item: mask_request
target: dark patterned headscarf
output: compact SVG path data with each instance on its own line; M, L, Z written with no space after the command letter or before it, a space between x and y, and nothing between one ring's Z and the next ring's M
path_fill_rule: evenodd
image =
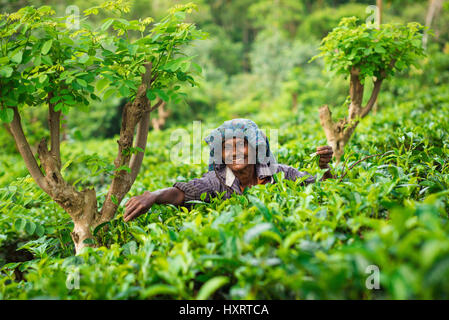
M210 153L208 170L211 171L215 169L219 169L225 166L221 155L222 153L222 143L229 138L244 138L248 143L256 152L256 164L265 168L266 167L273 175L276 171L277 162L270 149L268 138L265 135L252 120L239 118L226 121L220 126L212 131L205 139L210 148Z

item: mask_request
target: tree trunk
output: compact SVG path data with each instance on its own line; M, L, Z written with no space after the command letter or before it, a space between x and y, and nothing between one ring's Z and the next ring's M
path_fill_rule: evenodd
M87 239L92 239L94 238L91 231L91 227L93 230L97 225L95 219L97 212L97 203L95 190L91 189L84 192L84 200L80 207L73 210L79 214L71 214L74 224L74 228L71 234L72 239L74 243L76 253L78 253L85 247L90 245L83 242Z
M158 110L158 118L152 118L151 120L153 128L156 131L160 131L163 127L165 124L166 120L170 114L170 111L166 111L164 108L165 106L165 102L162 102L159 107Z
M342 157L344 153L344 149L351 136L358 124L358 119L350 122L346 118L340 119L338 123L334 123L332 119L332 115L327 105L325 105L319 109L320 122L325 132L326 137L329 145L332 147L337 164L341 161L341 157Z
M382 72L382 77L375 80L373 89L369 100L365 106L362 106L364 91L364 87L359 78L360 71L356 68L352 68L350 79L350 94L351 102L348 108L348 117L343 118L336 122L333 121L331 112L326 104L319 109L320 123L324 130L329 145L332 147L337 164L341 161L341 157L343 156L345 147L361 119L365 117L371 110L376 102L385 73ZM394 66L395 61L394 60L390 63L390 67Z
M120 203L133 184L140 168L144 152L132 153L130 151L133 144L135 130L137 125L137 135L135 147L145 150L149 124L149 119L152 109L146 94L151 82L152 63L144 64L146 71L142 76L142 83L139 87L134 101L127 104L123 111L120 138L117 142L119 146L118 154L114 162L116 170L109 190L100 212L98 212L96 194L95 189L86 189L79 191L72 185L66 182L63 177L61 171L60 142L60 128L61 112L54 111L54 105L50 103L51 92L48 96L49 113L48 118L50 133L50 150L47 146L46 138L42 138L36 150L40 161L40 167L24 134L21 122L21 118L17 107L11 107L14 113L13 121L9 125L9 130L13 136L17 147L31 175L41 189L45 192L70 215L74 223L74 228L71 234L77 255L85 246L92 246L91 242L86 244L85 240L89 239L93 240L92 229L113 218ZM153 107L158 108L160 102ZM127 167L131 169L128 173Z
M429 5L428 10L426 16L426 27L430 28L434 19L438 13L439 13L442 7L443 3L444 0L429 0ZM423 39L423 47L425 48L427 47L428 39L428 32L427 28L424 32Z
M378 25L382 24L382 20L383 2L382 0L376 0L376 5L378 8Z
M297 112L298 104L298 94L296 91L292 93L292 110L295 114Z

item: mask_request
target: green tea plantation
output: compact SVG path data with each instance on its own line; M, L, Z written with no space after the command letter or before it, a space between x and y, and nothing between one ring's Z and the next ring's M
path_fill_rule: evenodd
M342 161L330 163L333 178L303 186L302 179L290 182L280 173L275 176L276 183L254 186L226 200L216 197L209 203L197 199L189 206L155 205L146 213L129 222L123 220L125 201L144 192L170 187L177 181L187 182L206 173L209 148L203 140L208 131L235 117L251 119L268 134L277 161L321 177L325 172L319 168L316 147L328 144L317 110L324 104L331 104L335 119L346 116L348 107L349 79L331 73L319 59L309 62L317 54L321 39L339 23L340 18L350 16L365 17L365 3L322 1L325 11L312 1L298 1L297 7L279 6L280 15L271 17L268 2L256 1L243 9L241 1L232 1L222 10L202 1L190 19L210 36L181 49L194 58L201 74L196 87L175 78L184 93L184 103L161 95L169 114L160 130L150 128L142 164L134 184L121 202L113 219L92 229L94 241L77 253L70 233L74 230L73 220L32 178L8 130L0 126L0 299L219 299L449 299L449 38L442 32L449 24L449 7L443 4L439 18L433 22L425 52L416 63L384 81L375 106L360 122L345 147ZM65 136L61 141L61 175L77 190L94 186L99 206L105 201L113 174L119 136L121 113L114 119L121 95L92 102L91 111L84 113L73 107L64 115L61 126ZM425 22L426 1L403 4L384 5L383 21L389 22ZM48 133L46 110L38 106L23 115L24 130L32 146ZM175 161L173 156L177 141L173 137L181 130L201 149L201 163ZM136 1L130 14L136 17L154 16L157 22L167 9L155 5L146 10L143 1ZM280 20L277 37L265 24ZM194 131L194 121L201 121L201 135ZM86 0L74 2L83 9L89 8ZM12 12L18 8L5 6L2 11ZM367 82L365 91L372 91L373 84ZM155 110L149 119L162 116ZM244 16L250 28L239 22ZM281 14L294 11L296 15Z

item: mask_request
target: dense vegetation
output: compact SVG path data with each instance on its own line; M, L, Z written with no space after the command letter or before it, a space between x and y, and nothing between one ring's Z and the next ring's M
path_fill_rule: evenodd
M33 182L7 131L1 130L0 182L0 299L54 298L67 299L187 298L246 299L318 299L322 298L403 299L449 298L449 122L449 43L441 31L449 23L447 2L434 26L436 35L432 38L418 68L413 67L384 82L376 110L360 122L345 150L344 161L333 167L333 173L342 179L332 179L305 186L277 177L279 183L256 186L225 201L218 199L209 204L199 201L191 208L156 205L145 215L130 223L123 223L121 207L107 230L93 229L99 248L86 248L77 256L70 235L73 225L70 217ZM278 161L315 174L321 174L314 155L316 146L327 144L318 116L318 107L331 101L336 117L344 116L347 95L347 81L324 72L320 61L308 62L318 51L319 41L346 16L366 17L365 4L324 1L314 6L313 1L280 1L275 11L269 1L236 1L224 9L214 2L202 1L194 21L211 36L190 50L204 70L200 88L184 88L187 104L170 102L166 105L172 113L164 130L150 132L141 170L127 198L200 176L206 169L208 149L202 142L203 163L199 164L174 163L170 157L171 147L177 142L169 140L174 130L181 128L193 134L191 120L204 120L203 127L212 128L231 118L244 117L252 119L269 134L269 128L279 129L278 144L274 150ZM97 201L104 201L115 155L117 135L111 137L101 128L115 116L119 97L112 97L104 103L94 102L89 113L67 113L66 138L60 147L64 178L80 189L93 185L97 188ZM426 1L386 1L384 19L388 22L425 22ZM46 131L46 114L36 108L24 117L27 132L35 144ZM380 272L380 289L367 289L367 266L376 265ZM163 8L135 1L134 15L144 10L157 19ZM374 154L381 155L366 159L347 171L357 161ZM77 2L81 8L87 8L82 0Z

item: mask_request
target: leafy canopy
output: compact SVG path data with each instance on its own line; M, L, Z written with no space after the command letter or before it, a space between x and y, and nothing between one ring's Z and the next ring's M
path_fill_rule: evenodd
M367 77L380 77L385 78L393 74L397 71L401 71L407 68L411 65L416 65L419 58L425 55L422 46L422 32L424 28L419 23L413 22L406 25L400 24L381 24L378 29L371 24L357 24L358 19L355 17L343 18L337 27L335 28L322 40L319 54L313 57L311 61L319 57L323 57L328 69L347 76L351 72L352 68L357 68L360 72L360 82Z
M176 91L181 87L176 83L185 82L196 85L191 73L201 73L201 68L190 61L193 57L182 56L181 48L195 39L204 39L207 35L196 28L194 24L183 22L187 14L197 7L193 4L179 5L169 10L169 14L158 23L154 23L152 18L147 18L128 21L120 16L129 12L129 5L122 0L106 2L102 5L85 10L82 17L54 17L55 13L48 5L37 9L31 6L22 8L15 13L0 15L0 119L5 122L12 122L13 112L8 106L13 107L26 105L34 106L46 103L54 105L54 109L67 114L70 107L77 107L87 112L90 101L106 99L115 94L133 99L142 80L142 75L145 71L144 65L151 62L153 81L151 89L146 94L151 101L158 96L165 101L172 100L179 101L184 94ZM112 11L120 17L103 19L101 26L94 26L89 23L88 16L98 14L100 10ZM79 18L79 26L74 22Z

